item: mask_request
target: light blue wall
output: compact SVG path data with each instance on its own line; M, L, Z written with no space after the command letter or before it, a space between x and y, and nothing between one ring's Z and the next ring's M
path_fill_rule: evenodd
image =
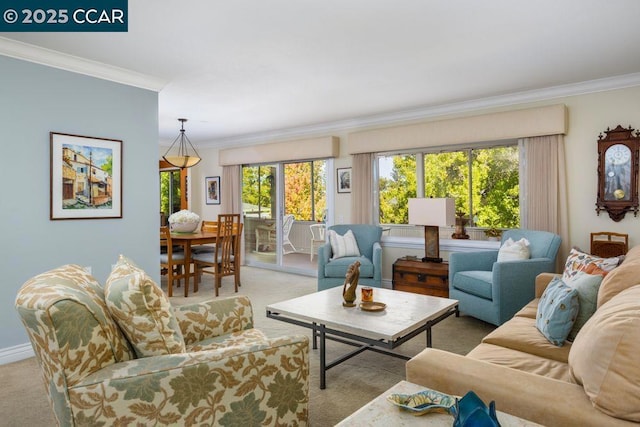
M64 264L73 263L92 267L93 274L102 284L120 253L126 254L155 279L159 281L157 227L159 223L158 142L158 93L1 56L0 56L0 139L1 143L0 184L0 350L29 342L13 305L19 287L32 276ZM123 140L123 219L50 221L49 216L49 198L50 144L49 135L50 131Z

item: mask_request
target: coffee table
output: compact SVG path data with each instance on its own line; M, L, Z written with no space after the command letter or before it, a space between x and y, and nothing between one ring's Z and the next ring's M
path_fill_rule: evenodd
M343 307L342 286L329 289L266 306L267 317L312 329L313 349L317 349L319 339L320 347L320 389L326 388L326 371L366 350L370 350L406 360L410 357L390 351L419 334L425 331L428 348L432 345L431 327L453 314L459 315L457 300L379 288L374 288L374 301L387 304L383 311L373 312L362 310L359 306L359 300L356 301L357 307ZM331 362L326 361L326 339L356 346L356 349Z
M416 416L394 405L387 401L387 396L394 393L412 394L429 388L405 381L401 381L339 423L336 427L382 427L395 426L401 427L435 426L450 427L453 423L454 418L450 415L438 413L430 413L420 416ZM540 425L497 410L497 417L502 427L531 427ZM499 401L495 404L499 408Z

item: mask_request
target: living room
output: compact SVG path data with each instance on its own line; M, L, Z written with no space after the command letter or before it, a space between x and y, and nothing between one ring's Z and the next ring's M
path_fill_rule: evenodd
M37 60L21 53L13 40L2 38L0 42L0 73L3 78L0 123L12 147L11 158L29 159L24 168L12 163L2 168L4 183L19 182L15 187L4 185L5 208L0 216L5 247L0 265L5 274L5 284L0 290L0 363L5 364L32 356L24 328L15 312L14 301L18 289L28 278L69 262L91 267L93 275L103 282L120 253L131 257L156 280L161 281L157 265L157 226L148 219L158 217L158 160L168 147L159 145L159 105L162 100L161 81L122 84L96 73L92 76L75 71L83 63L72 57L41 51ZM410 123L427 123L562 105L566 110L566 131L564 135L568 202L568 245L589 248L589 232L604 230L629 234L630 247L640 241L640 232L635 215L628 214L620 222L614 222L605 214L597 215L595 209L597 185L597 141L600 134L619 125L640 128L640 68L620 70L612 65L610 74L599 78L554 85L539 90L514 93L449 105L450 110L424 109L410 120L408 114L401 121L354 126L350 124L325 126L320 135L317 126L308 135L266 134L254 144L297 141L319 136L334 136L340 139L339 155L333 160L333 169L353 166L349 151L353 133ZM123 218L86 221L53 221L49 219L50 181L49 132L59 132L119 139L123 141ZM236 141L225 147L207 147L206 141L198 150L204 161L190 170L191 209L212 220L221 212L219 207L206 205L203 182L206 177L223 175L219 160L219 150L249 143ZM423 251L419 237L407 247L385 247L383 255L385 284L390 285L392 261L408 253L418 255ZM351 193L335 194L333 218L348 221L351 216ZM615 2L603 8L603 15L619 18L635 15L624 11L632 2ZM610 46L621 60L631 54L624 46L635 46L639 40L637 32L634 39L625 38ZM584 56L590 56L589 46L582 46ZM594 21L589 24L594 28L603 26L602 22ZM559 68L561 64L546 64L547 69Z

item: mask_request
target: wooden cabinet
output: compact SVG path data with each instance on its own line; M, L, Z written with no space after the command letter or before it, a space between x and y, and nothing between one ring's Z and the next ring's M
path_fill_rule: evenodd
M419 260L400 258L393 265L393 289L403 291L448 298L449 294L448 275L448 263L444 262L443 263L423 262Z

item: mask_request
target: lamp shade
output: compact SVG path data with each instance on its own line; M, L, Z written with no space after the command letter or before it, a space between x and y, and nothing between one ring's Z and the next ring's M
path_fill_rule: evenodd
M408 217L409 224L418 225L426 225L444 227L455 225L455 198L410 198L408 201Z
M184 124L188 119L180 118L179 120L182 124L180 132L177 138L173 142L163 157L167 162L176 167L183 168L188 168L196 165L202 160L188 138L185 133Z

